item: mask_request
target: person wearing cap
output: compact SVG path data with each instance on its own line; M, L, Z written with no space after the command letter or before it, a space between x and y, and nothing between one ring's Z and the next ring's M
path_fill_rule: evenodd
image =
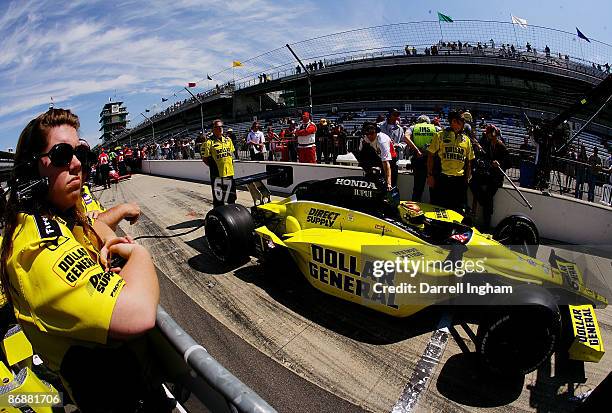
M487 125L481 141L474 144L474 150L476 158L472 178L469 185L474 197L472 207L472 213L476 214L478 202L483 206L483 231L489 230L493 211L493 199L498 189L503 185L504 175L502 171L506 169L509 165L508 151L504 143L500 140L499 133L499 129L494 125Z
M378 126L382 132L391 138L395 146L400 146L399 159L403 159L403 151L406 146L404 138L404 130L400 124L401 112L397 109L394 108L389 110L387 114L386 119L378 124Z
M263 161L265 158L266 149L265 144L265 138L263 133L260 129L260 124L256 120L252 125L251 129L247 136L246 140L250 153L250 157L252 161Z
M417 119L417 123L406 130L405 140L412 149L411 165L413 169L414 184L413 188L412 201L420 202L424 191L427 174L427 161L429 154L427 150L434 136L437 132L436 128L430 122L429 117L423 114Z
M306 111L302 113L302 122L295 132L297 137L298 149L298 162L303 163L317 163L316 155L316 139L315 139L317 128L313 122L309 112Z
M397 155L392 141L390 137L381 131L377 124L372 122L365 122L362 129L363 137L360 143L359 154L360 165L365 168L381 165L386 186L387 191L390 191L396 186L398 173L397 164ZM367 153L373 150L377 159L364 159Z
M226 203L231 204L235 203L236 197L236 191L233 179L234 174L233 161L233 156L235 149L232 141L223 134L223 122L219 118L213 121L213 137L204 141L201 147L201 157L204 163L209 167L211 184L213 199L213 207L224 205Z
M328 145L330 138L330 130L328 122L325 118L321 118L317 127L316 136L317 158L318 163L329 163L329 151Z
M466 205L467 184L470 178L471 168L471 161L475 158L470 138L464 132L465 121L461 113L457 111L450 111L448 117L450 126L444 130L435 134L428 149L430 153L427 162L428 186L435 189L435 202L440 206L460 212ZM441 163L441 172L436 178L433 173L434 165L434 155L438 155Z

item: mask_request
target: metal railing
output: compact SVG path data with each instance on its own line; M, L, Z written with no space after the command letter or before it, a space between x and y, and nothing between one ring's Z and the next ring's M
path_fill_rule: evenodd
M216 412L273 413L277 412L268 403L215 360L210 354L180 327L162 307L158 305L156 326L166 342L158 343L158 350L164 352L160 355L166 359L172 359L172 370L178 371L185 367L192 370L182 375L181 387L186 388L210 411ZM176 366L182 358L184 366ZM174 350L174 355L169 353Z

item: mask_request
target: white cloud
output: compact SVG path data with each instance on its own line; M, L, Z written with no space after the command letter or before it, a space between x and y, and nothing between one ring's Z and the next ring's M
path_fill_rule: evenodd
M29 119L46 108L52 95L56 104L72 104L87 112L79 115L89 117L87 124L97 125L98 110L105 101L83 104L93 96L118 94L125 97L126 103L136 113L159 102L159 96L169 96L178 91L189 81L196 81L230 67L232 59L245 59L276 47L329 30L314 24L303 24L316 7L307 1L277 2L270 0L213 0L205 2L193 0L152 0L148 2L125 1L120 4L106 1L72 1L59 4L53 1L16 1L0 6L0 37L4 40L0 52L0 99L8 104L0 105L0 135L25 119ZM231 79L231 70L215 77L215 84ZM265 61L265 57L253 63L251 70L254 74ZM281 55L280 59L293 64L290 56ZM279 56L270 55L268 63L275 63ZM243 70L236 73L237 78L251 72Z

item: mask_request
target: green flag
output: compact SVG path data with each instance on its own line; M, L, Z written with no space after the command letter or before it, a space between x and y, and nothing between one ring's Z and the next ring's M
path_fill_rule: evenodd
M453 22L453 19L450 17L439 12L437 12L439 21L442 22Z

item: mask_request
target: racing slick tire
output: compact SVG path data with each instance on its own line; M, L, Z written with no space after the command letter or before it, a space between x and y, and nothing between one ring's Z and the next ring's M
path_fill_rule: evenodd
M229 204L214 208L208 212L205 221L205 232L210 249L217 259L224 263L232 263L237 262L251 255L253 248L253 236L254 224L253 219L248 209L241 205L237 204Z
M516 251L535 258L536 256L540 240L539 233L536 226L532 220L525 216L521 215L512 215L503 219L496 227L493 234L493 238L499 242L510 247Z
M476 350L479 355L484 366L495 372L505 374L526 374L535 370L543 363L548 360L558 346L561 339L561 315L559 309L550 293L542 289L525 286L516 288L511 301L502 306L488 306L485 318L479 325L476 337Z

